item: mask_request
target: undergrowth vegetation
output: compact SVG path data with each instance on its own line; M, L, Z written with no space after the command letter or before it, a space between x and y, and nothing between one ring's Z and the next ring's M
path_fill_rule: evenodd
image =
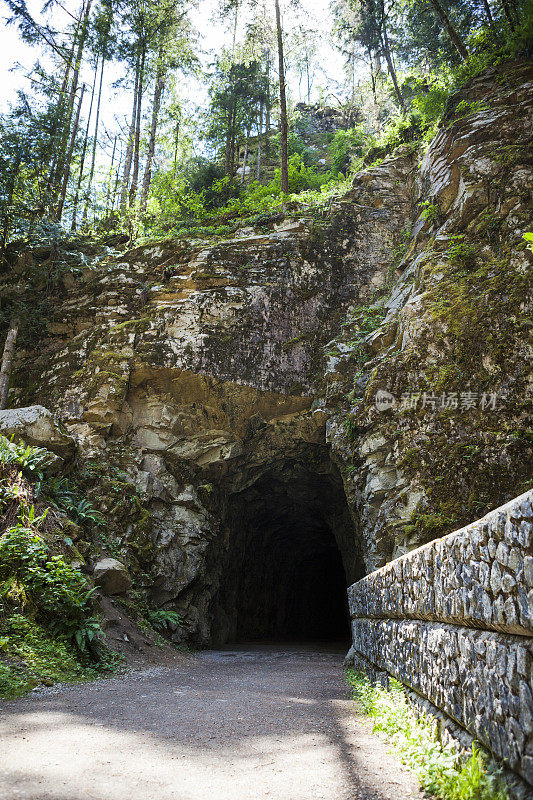
M49 686L57 683L90 680L102 673L103 664L80 658L75 650L59 637L52 635L48 629L23 614L14 613L7 617L0 614L0 697L11 699L19 696L39 685ZM113 659L107 658L107 667L112 669Z
M497 770L489 764L482 751L474 745L470 757L461 757L453 746L440 744L436 734L436 724L417 714L408 701L403 686L392 678L388 689L375 685L365 676L349 668L346 672L346 678L361 712L373 720L373 730L391 744L400 758L416 775L425 791L442 800L509 800L509 795Z
M47 479L45 471L55 457L46 450L11 441L0 435L0 696L9 697L17 696L41 683L50 684L58 681L86 679L114 666L116 659L105 647L93 600L94 590L79 568L69 562L68 551L72 541L61 533L61 522L52 506L48 506L36 497L45 494ZM79 520L84 510L87 515L87 502L80 511L80 504L71 508L64 502L63 507Z
M163 171L156 175L147 211L142 221L137 214L134 227L140 239L171 234L178 236L231 236L237 228L237 222L255 225L257 216L292 208L307 212L323 207L332 196L344 194L350 187L357 171L377 165L401 146L425 149L434 136L448 109L452 95L468 81L490 66L495 66L526 51L531 38L531 22L527 21L502 40L486 35L471 35L469 57L457 64L442 63L428 75L415 68L407 68L401 76L400 90L405 104L402 109L387 106L382 123L377 129L366 120L349 128L326 135L327 158L318 163L314 151L303 132L298 118L292 120L288 160L289 194L281 192L280 169L270 170L271 177L247 182L234 180L206 170L205 165L183 174L182 180L170 179ZM462 100L454 110L454 117L466 117L487 109L482 101L469 103ZM425 219L434 220L439 210L429 205L422 211ZM272 137L271 146L277 159L279 133ZM383 75L380 80L388 82Z

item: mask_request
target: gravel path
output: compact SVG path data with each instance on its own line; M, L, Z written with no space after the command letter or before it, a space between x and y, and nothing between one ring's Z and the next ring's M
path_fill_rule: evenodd
M0 800L258 800L414 800L422 797L412 776L388 754L387 746L371 734L368 723L355 719L353 706L341 674L342 653L294 647L255 646L234 651L210 651L186 658L176 668L158 667L88 684L41 690L22 700L0 704Z

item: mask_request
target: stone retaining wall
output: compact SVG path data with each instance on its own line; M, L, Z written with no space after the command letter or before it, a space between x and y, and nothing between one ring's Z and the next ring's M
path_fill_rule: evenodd
M350 587L349 596L356 664L371 673L384 672L394 677L460 726L531 786L533 781L533 492L530 491L468 526L403 556Z

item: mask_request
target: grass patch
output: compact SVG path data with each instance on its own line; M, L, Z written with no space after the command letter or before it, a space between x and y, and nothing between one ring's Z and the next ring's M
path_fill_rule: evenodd
M83 662L79 655L69 643L54 636L44 627L20 614L14 614L7 618L0 617L0 698L13 699L26 693L39 685L50 686L57 683L85 681L95 679L98 675L115 671L120 662L120 658L114 654L108 653L98 664Z
M418 717L406 698L405 691L401 684L391 678L389 690L376 686L365 676L349 668L346 672L346 678L361 711L372 719L374 724L373 730L393 745L394 749L401 759L416 775L425 791L442 800L510 800L499 773L491 770L483 753L474 744L470 758L461 757L451 745L444 746L436 738L436 723Z

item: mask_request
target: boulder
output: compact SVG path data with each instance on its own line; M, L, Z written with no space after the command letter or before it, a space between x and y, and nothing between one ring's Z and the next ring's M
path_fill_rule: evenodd
M95 584L100 587L105 594L110 595L118 595L124 593L131 588L132 582L126 566L119 561L113 558L104 558L96 563L93 576Z
M345 668L353 668L355 663L355 658L356 652L353 644L349 649L344 659L343 664Z
M26 444L43 448L48 450L65 460L73 458L76 452L76 440L68 434L62 425L47 408L39 405L34 405L15 409L8 409L0 411L0 433L9 438L13 436L15 440L23 440Z

